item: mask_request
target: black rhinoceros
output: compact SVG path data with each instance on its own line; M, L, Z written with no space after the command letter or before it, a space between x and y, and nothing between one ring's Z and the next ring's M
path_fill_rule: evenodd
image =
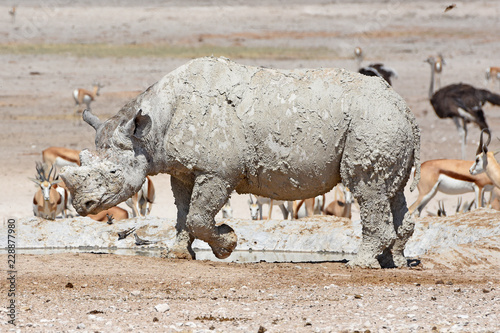
M351 190L360 205L363 230L362 244L356 258L349 264L370 267L405 266L404 247L414 228L403 193L413 165L419 172L420 131L413 115L402 98L383 80L339 69L316 69L282 70L244 66L223 58L208 57L193 60L170 73L126 105L113 117L103 123L87 109L83 118L96 129L96 153L81 151L81 167L66 167L61 174L72 194L74 207L82 216L114 206L130 197L140 188L147 174L169 173L177 210L177 238L168 256L179 258L195 258L190 244L197 238L208 242L217 258L226 258L234 249L238 240L232 228L225 224L216 227L214 218L233 190L281 200L292 200L314 197L330 190L340 181Z

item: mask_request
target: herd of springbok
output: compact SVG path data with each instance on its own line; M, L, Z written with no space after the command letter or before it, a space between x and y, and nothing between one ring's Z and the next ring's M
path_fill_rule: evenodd
M480 134L480 138L475 160L473 161L448 159L440 159L425 161L421 166L421 178L417 187L419 194L417 199L409 208L410 213L415 213L419 216L424 208L435 195L439 192L450 195L457 195L474 192L475 196L474 200L469 204L464 204L460 210L461 201L460 200L456 210L458 212L464 212L468 210L473 206L476 208L486 206L500 211L500 165L496 160L494 155L500 151L492 152L488 151L488 147L491 141L491 136L488 129L483 129ZM440 204L439 215L446 215L444 208ZM489 200L486 203L485 196L485 192L490 192ZM486 141L484 139L484 134L488 135Z
M67 211L73 211L71 201L71 196L64 183L57 175L57 171L66 166L79 166L80 162L79 155L80 151L63 147L50 147L42 151L42 156L43 164L37 161L36 166L37 177L31 180L38 184L39 188L35 194L33 200L33 207L34 215L43 218L53 220L60 214L64 219L68 216ZM132 210L132 217L144 217L150 213L155 199L155 190L151 178L147 177L143 185L139 191L125 202ZM126 209L115 206L94 215L89 215L89 217L97 221L104 221L110 224L115 220L129 219L130 215Z

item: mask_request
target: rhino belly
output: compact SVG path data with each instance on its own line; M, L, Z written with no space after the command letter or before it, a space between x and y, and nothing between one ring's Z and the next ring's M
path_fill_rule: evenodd
M298 164L296 160L282 159L277 159L272 162L267 163L261 163L255 174L246 177L240 183L235 190L240 193L250 193L278 200L295 200L309 198L325 193L332 189L340 180L340 157L335 156L328 160L320 160L312 158L307 162L303 161Z

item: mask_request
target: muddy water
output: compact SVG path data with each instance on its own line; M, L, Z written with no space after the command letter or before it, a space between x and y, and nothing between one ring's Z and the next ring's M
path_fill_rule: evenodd
M229 258L222 260L215 257L211 251L205 250L195 249L197 260L207 260L225 262L247 263L256 262L314 262L337 261L346 261L352 259L353 254L326 252L306 252L272 251L234 251ZM118 249L102 248L83 247L79 248L28 248L16 249L16 254L46 254L69 253L87 253L104 254L127 255L154 257L159 257L163 249L159 248L135 249ZM0 254L7 254L6 249L1 249Z

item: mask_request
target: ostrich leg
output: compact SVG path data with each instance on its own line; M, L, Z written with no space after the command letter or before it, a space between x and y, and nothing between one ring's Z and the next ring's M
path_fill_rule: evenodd
M459 136L461 140L461 159L465 161L466 149L466 140L467 134L466 121L463 119L459 117L454 117L452 118L456 126ZM462 125L460 122L462 119Z

